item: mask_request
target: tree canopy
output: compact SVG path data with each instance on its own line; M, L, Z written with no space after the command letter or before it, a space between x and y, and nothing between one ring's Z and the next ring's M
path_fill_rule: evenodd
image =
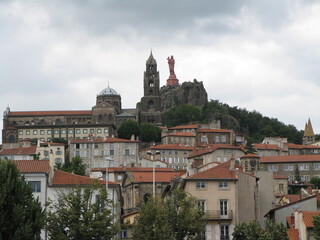
M188 195L184 192L177 190L172 194L172 196L165 200L151 198L144 204L143 204L138 216L133 227L133 240L181 240L188 239L197 240L203 239L205 228L205 222L203 216L204 213L198 208L196 199Z
M320 240L320 215L315 216L313 217L314 231L314 236L316 240Z
M72 158L71 162L66 162L60 169L67 172L73 172L73 173L78 175L82 175L84 176L86 172L86 166L83 162L82 158L78 156Z
M126 120L128 121L124 121L120 126L118 130L118 134L119 138L128 139L130 140L132 135L135 135L137 137L139 134L139 127L136 121L130 120Z
M99 240L110 239L119 231L118 225L112 214L112 205L110 201L107 197L106 191L104 186L92 185L83 189L79 188L74 188L64 192L60 192L57 201L52 201L48 202L48 206L46 218L46 229L48 230L48 234L51 240L78 240L76 239L87 240L95 239ZM94 190L98 190L98 195L94 195Z
M19 172L15 164L6 160L0 160L0 226L0 239L24 239L29 240L40 239L40 233L43 226L44 213L38 200L34 199L31 187L25 180L23 176L20 176Z
M200 107L198 107L190 105L179 105L181 106L174 107L169 110L163 114L163 124L169 127L180 125L187 124L191 122L201 121L202 119L202 111Z
M161 129L153 124L151 123L146 122L140 124L139 133L140 131L140 140L144 142L160 142L161 140Z

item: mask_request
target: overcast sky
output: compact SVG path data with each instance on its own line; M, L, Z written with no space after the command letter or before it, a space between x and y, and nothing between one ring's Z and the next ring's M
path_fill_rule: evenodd
M169 74L166 56L173 55L176 61L175 71L180 82L196 79L203 82L210 99L217 99L230 105L258 111L264 115L276 118L287 124L293 124L299 129L303 129L306 121L310 116L316 134L320 132L320 113L319 109L320 81L320 2L308 0L270 0L266 1L246 0L230 0L226 1L214 0L163 0L159 1L137 0L61 0L9 1L1 0L0 5L0 109L4 110L9 105L12 111L49 110L87 110L94 106L97 94L109 84L122 96L122 104L124 108L133 108L143 95L143 75L146 60L152 50L160 71L161 86L165 84Z

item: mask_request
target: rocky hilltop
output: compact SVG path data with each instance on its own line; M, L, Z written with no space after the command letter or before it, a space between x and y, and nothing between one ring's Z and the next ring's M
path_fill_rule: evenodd
M165 111L173 107L184 104L188 104L196 106L202 107L208 102L208 98L207 93L204 87L202 82L197 82L199 81L194 80L194 82L185 82L180 85L176 86L164 86L160 89L161 107L161 111Z

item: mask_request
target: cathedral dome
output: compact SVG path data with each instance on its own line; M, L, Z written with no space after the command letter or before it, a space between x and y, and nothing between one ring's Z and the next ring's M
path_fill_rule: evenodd
M102 90L99 94L100 95L119 95L116 91L108 86L108 87Z

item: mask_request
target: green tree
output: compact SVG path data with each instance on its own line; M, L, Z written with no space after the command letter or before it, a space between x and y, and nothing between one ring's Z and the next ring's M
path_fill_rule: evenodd
M23 176L20 176L19 172L15 164L6 160L0 160L0 233L0 239L24 239L29 240L40 239L40 232L44 225L43 223L44 215L39 201L33 198L32 190L29 184L25 180Z
M202 119L202 112L201 108L191 105L189 105L185 104L187 105L182 105L175 107L172 108L163 114L163 124L169 127L186 124L192 122L201 121Z
M316 188L320 189L320 178L318 177L313 177L310 179L310 183L314 184Z
M294 177L295 181L300 182L301 180L300 172L297 164L295 167Z
M313 217L314 231L315 236L314 234L314 236L316 240L320 240L320 215L315 216Z
M47 203L46 226L50 240L64 240L75 239L87 240L95 239L99 240L110 239L115 236L119 230L118 225L114 220L114 216L112 214L112 205L110 201L107 197L105 186L93 185L83 189L79 188L74 188L64 192L59 193L57 201L51 201ZM98 190L99 194L93 199L95 190Z
M266 222L266 228L267 234L269 238L267 239L274 240L288 240L287 230L286 226L281 223L276 223L273 221L270 220Z
M140 124L139 133L140 131L140 140L144 142L160 142L161 140L161 129L153 124L151 123L146 122Z
M139 214L133 227L133 239L136 240L176 240L190 239L194 240L203 239L205 228L205 222L203 216L203 212L198 208L196 199L179 190L173 192L172 196L165 200L151 198L147 203L143 204Z
M82 158L78 156L72 158L71 162L66 162L60 169L67 172L73 172L73 173L78 175L82 175L84 176L86 172L86 166L83 162Z
M118 130L118 135L120 138L127 139L131 139L132 134L133 135L138 136L139 134L139 127L136 121L130 120L126 120L128 121L124 121L120 126Z

